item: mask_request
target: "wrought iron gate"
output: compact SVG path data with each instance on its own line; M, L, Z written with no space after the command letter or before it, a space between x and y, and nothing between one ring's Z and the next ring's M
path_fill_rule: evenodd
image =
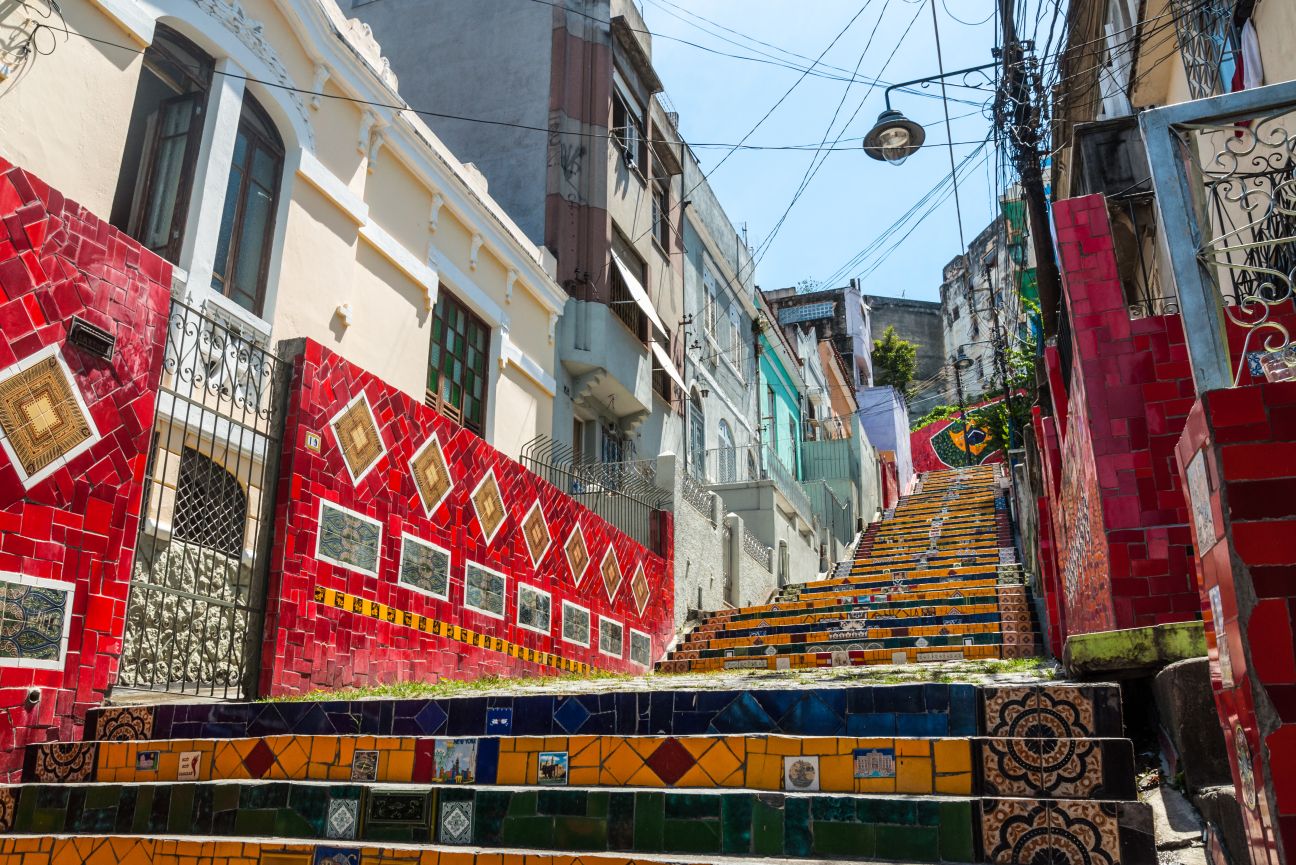
M1198 392L1230 387L1238 383L1244 369L1272 380L1296 379L1296 342L1283 318L1291 313L1296 279L1296 82L1286 82L1147 111L1140 118ZM1226 321L1248 333L1239 364L1233 366L1226 334Z
M152 447L150 451L138 540L133 566L118 687L237 699L254 696L262 626L283 416L287 366L233 323L173 300L170 312Z

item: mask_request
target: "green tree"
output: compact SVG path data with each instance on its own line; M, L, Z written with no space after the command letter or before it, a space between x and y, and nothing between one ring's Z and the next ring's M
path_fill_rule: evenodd
M873 342L872 359L875 386L890 386L907 395L916 370L916 345L898 337L893 326L888 325L880 339Z

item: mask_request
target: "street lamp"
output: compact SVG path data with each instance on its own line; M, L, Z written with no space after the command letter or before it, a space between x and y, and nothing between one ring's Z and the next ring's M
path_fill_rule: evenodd
M972 463L968 438L968 429L963 391L961 383L961 373L972 366L973 362L966 354L963 347L960 347L957 355L949 359L955 375L957 397L959 402L966 464L971 467Z
M925 141L925 131L922 126L891 107L890 98L893 90L917 84L925 84L952 76L969 74L997 66L998 61L887 86L884 95L886 110L880 114L876 123L864 138L863 148L871 158L899 165L920 148Z

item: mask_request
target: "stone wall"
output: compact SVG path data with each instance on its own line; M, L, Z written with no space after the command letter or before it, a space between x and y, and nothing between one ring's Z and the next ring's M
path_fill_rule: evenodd
M151 437L166 326L172 267L29 173L0 159L0 433L0 587L5 593L5 623L0 640L0 774L13 778L26 743L79 737L87 710L100 703L117 674L148 447ZM111 358L104 360L68 340L74 316L105 330L116 339Z
M262 693L281 695L327 688L498 674L535 675L591 670L644 671L662 654L673 633L674 586L671 564L475 436L315 342L299 343L288 406L262 667ZM671 515L657 511L657 550L671 550Z

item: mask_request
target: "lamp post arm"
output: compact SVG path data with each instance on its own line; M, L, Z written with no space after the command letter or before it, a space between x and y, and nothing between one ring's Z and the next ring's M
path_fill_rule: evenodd
M917 84L921 84L959 75L963 75L991 68L999 65L999 61L995 60L988 63L966 68L889 85L884 92L886 110L891 111L890 97L893 90L907 87Z

